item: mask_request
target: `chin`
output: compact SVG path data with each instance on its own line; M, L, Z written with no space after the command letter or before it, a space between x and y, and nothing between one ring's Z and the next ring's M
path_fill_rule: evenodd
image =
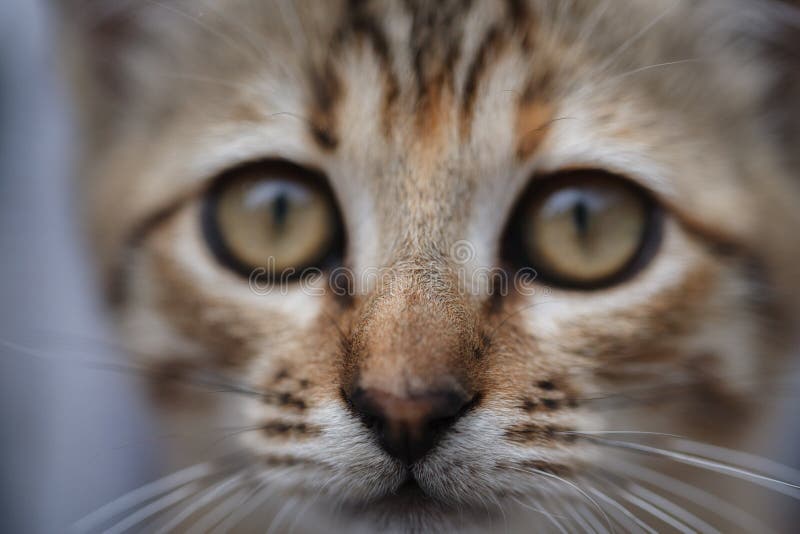
M338 520L346 530L356 530L394 532L466 532L483 530L493 523L501 524L504 516L503 504L497 502L483 507L459 502L448 502L430 495L414 479L409 479L394 491L380 497L370 500L346 502L338 506L338 510L334 510L334 520Z

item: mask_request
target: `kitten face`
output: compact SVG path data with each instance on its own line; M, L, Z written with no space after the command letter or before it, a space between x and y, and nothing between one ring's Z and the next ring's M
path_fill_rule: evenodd
M258 465L286 494L340 501L347 515L383 517L409 525L418 520L456 521L455 509L524 500L557 488L554 477L573 478L602 467L603 455L577 432L625 429L692 432L699 425L724 441L746 429L749 408L768 366L780 359L785 328L777 283L792 251L772 249L774 228L793 223L790 207L796 185L760 121L771 74L750 48L732 43L725 22L736 23L734 9L710 1L691 6L666 2L498 2L285 4L230 1L149 6L135 13L144 34L124 51L126 98L111 139L93 154L91 190L94 223L104 264L123 295L118 306L121 327L139 360L154 369L214 370L259 394L229 398L231 420L251 429L237 437ZM624 276L596 287L563 283L555 277L513 278L521 267L542 268L509 260L506 242L527 189L579 170L601 170L648 198L647 210L659 223L646 256ZM269 285L220 261L202 226L212 190L231 169L276 163L314 171L341 221L341 258L324 265L319 278ZM347 290L330 285L335 267Z

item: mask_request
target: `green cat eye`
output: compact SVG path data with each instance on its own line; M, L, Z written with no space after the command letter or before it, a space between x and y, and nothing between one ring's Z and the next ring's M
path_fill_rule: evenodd
M276 277L291 278L302 274L302 270L311 267L323 267L341 252L341 219L332 195L323 176L316 172L282 161L252 164L225 173L210 190L206 200L203 216L204 233L211 250L222 263L244 274L249 274L255 269L264 268Z
M562 286L587 289L605 287L621 281L631 275L651 257L659 238L660 229L657 205L647 193L627 180L602 171L571 171L535 181L520 203L511 222L506 250L514 263L534 268L545 282Z

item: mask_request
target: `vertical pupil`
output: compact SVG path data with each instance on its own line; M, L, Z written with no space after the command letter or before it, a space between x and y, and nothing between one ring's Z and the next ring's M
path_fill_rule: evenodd
M583 199L579 199L574 207L573 212L573 221L580 237L585 238L588 233L589 227L589 209Z
M273 206L273 223L278 230L282 230L284 225L285 225L288 213L288 206L289 202L286 194L282 192L274 199Z

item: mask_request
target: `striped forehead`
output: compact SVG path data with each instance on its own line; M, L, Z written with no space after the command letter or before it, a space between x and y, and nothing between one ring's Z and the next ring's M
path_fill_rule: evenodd
M311 92L309 129L313 140L324 150L335 150L349 133L344 130L355 126L365 128L363 122L353 125L352 117L361 118L359 110L371 105L369 114L384 139L396 141L405 135L406 145L447 151L447 142L465 143L472 133L476 112L503 58L530 58L537 27L536 20L523 1L511 0L504 2L474 2L467 0L450 0L434 4L409 0L402 3L351 2L333 36L327 52L320 60L313 62L309 70ZM533 68L529 61L518 61L514 71L503 75L502 104L513 106L520 117L516 122L519 127L516 150L522 158L533 152L550 116L546 103L549 77L543 67ZM541 127L535 136L530 133Z
M522 2L475 2L456 0L433 5L425 2L388 3L356 2L345 10L325 56L309 68L308 134L318 148L347 163L346 173L365 173L348 179L374 189L380 234L390 239L441 242L463 238L471 221L474 200L491 175L495 186L511 174L513 166L532 157L544 139L554 112L547 61L535 61L538 21ZM504 160L506 168L491 168ZM383 207L380 199L391 199Z
M130 166L147 164L136 187L136 201L113 235L123 235L141 213L151 213L197 190L198 184L243 161L279 157L320 168L327 174L352 225L359 243L369 234L385 243L411 236L439 240L474 239L479 227L483 243L492 243L515 198L532 174L574 166L598 166L645 181L651 189L671 195L670 184L689 173L677 168L682 160L648 148L669 145L675 154L690 140L677 118L658 120L667 100L677 98L685 108L688 101L640 83L656 70L634 69L637 78L617 76L599 58L635 54L619 62L626 68L657 65L666 58L690 56L690 40L676 48L667 43L639 58L634 35L612 24L621 7L611 1L607 10L593 2L473 1L416 2L351 1L347 3L287 2L269 10L253 0L229 0L230 10L192 24L171 12L170 22L183 21L186 32L164 32L173 55L157 54L157 59L177 58L168 75L147 77L154 88L139 98L149 98L171 128L161 128L170 143L146 135L143 141L154 155L142 159L140 149L131 152ZM635 2L628 15L642 22L652 38L665 11L659 0L656 7ZM702 115L710 125L716 109L703 100ZM249 22L234 33L228 20L235 16ZM219 39L217 48L201 48L210 33ZM731 174L721 167L707 175L724 177ZM120 179L106 188L127 187ZM197 109L213 109L214 113L197 113ZM670 165L658 164L662 156Z

